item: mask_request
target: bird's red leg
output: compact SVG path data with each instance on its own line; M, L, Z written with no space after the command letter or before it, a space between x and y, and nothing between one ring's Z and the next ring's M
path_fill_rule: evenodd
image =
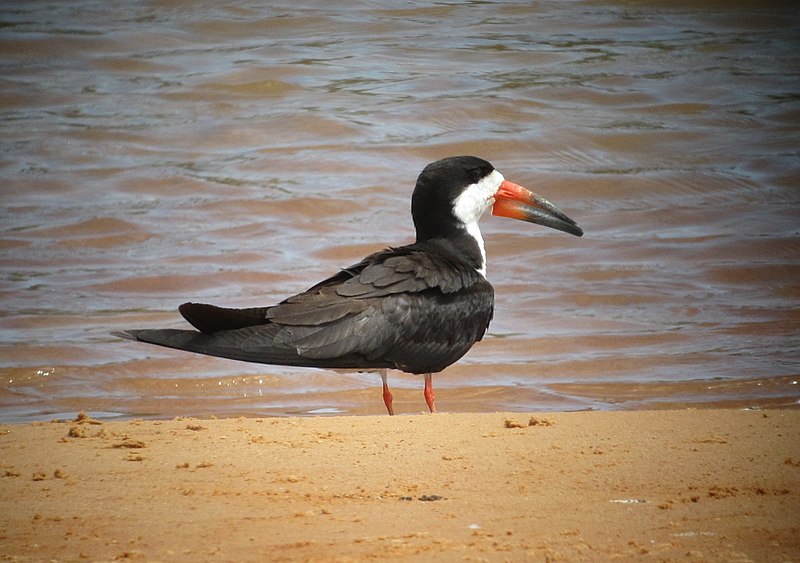
M388 387L387 376L387 370L384 369L380 371L383 384L383 399L389 415L394 415L392 403L393 401L393 397Z
M432 386L432 373L428 373L424 375L425 386L424 384L424 396L427 404L431 413L436 413L435 402L435 395Z

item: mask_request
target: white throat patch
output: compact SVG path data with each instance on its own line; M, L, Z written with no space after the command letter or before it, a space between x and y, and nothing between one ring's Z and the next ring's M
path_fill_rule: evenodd
M485 278L487 271L487 262L484 242L478 224L481 217L494 203L494 197L505 178L498 171L494 170L478 182L467 187L455 201L454 208L454 215L463 225L468 234L474 238L480 250L482 259L481 267L477 269Z

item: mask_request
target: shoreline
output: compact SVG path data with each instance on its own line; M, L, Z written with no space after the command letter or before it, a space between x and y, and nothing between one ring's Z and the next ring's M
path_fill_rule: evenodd
M16 373L5 373L21 390L4 394L0 388L0 424L22 424L72 418L83 409L102 421L163 420L178 416L205 418L381 415L387 413L381 398L380 378L374 374L362 381L350 381L344 384L325 370L312 370L302 379L280 378L298 386L276 388L268 375L207 378L187 386L169 378L142 381L137 377L118 385L113 383L100 394L84 388L71 388L61 384L50 374L44 387L37 387L39 398L32 400L24 389L40 384ZM489 385L478 382L482 376L480 372L463 379L469 370L457 364L451 369L454 377L435 381L438 408L444 413L536 412L564 412L705 409L798 409L798 375L715 380L701 379L667 382L614 381L559 383L543 385ZM409 415L428 412L423 398L421 377L393 372L390 382L397 414ZM206 357L189 355L188 360L202 362ZM264 390L253 382L266 381ZM310 391L299 386L310 383ZM236 389L237 393L227 392L223 389ZM453 385L458 378L464 383Z
M68 421L0 425L0 558L4 560L163 560L167 561L354 560L608 560L612 559L800 561L800 410L682 410L306 417L100 421L84 416Z

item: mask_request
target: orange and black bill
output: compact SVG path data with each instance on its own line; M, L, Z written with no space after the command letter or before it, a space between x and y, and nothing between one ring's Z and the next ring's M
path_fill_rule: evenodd
M495 202L492 209L492 214L496 216L502 216L538 224L581 237L584 232L577 224L554 205L542 197L521 186L504 180L495 196Z

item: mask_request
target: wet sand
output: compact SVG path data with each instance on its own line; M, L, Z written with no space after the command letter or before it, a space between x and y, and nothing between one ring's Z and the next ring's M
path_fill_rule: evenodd
M800 550L800 410L744 410L720 409L536 414L506 413L288 418L175 419L166 421L99 422L84 415L69 421L0 426L0 560L264 561L435 560L591 561L628 560L681 561L798 561Z

